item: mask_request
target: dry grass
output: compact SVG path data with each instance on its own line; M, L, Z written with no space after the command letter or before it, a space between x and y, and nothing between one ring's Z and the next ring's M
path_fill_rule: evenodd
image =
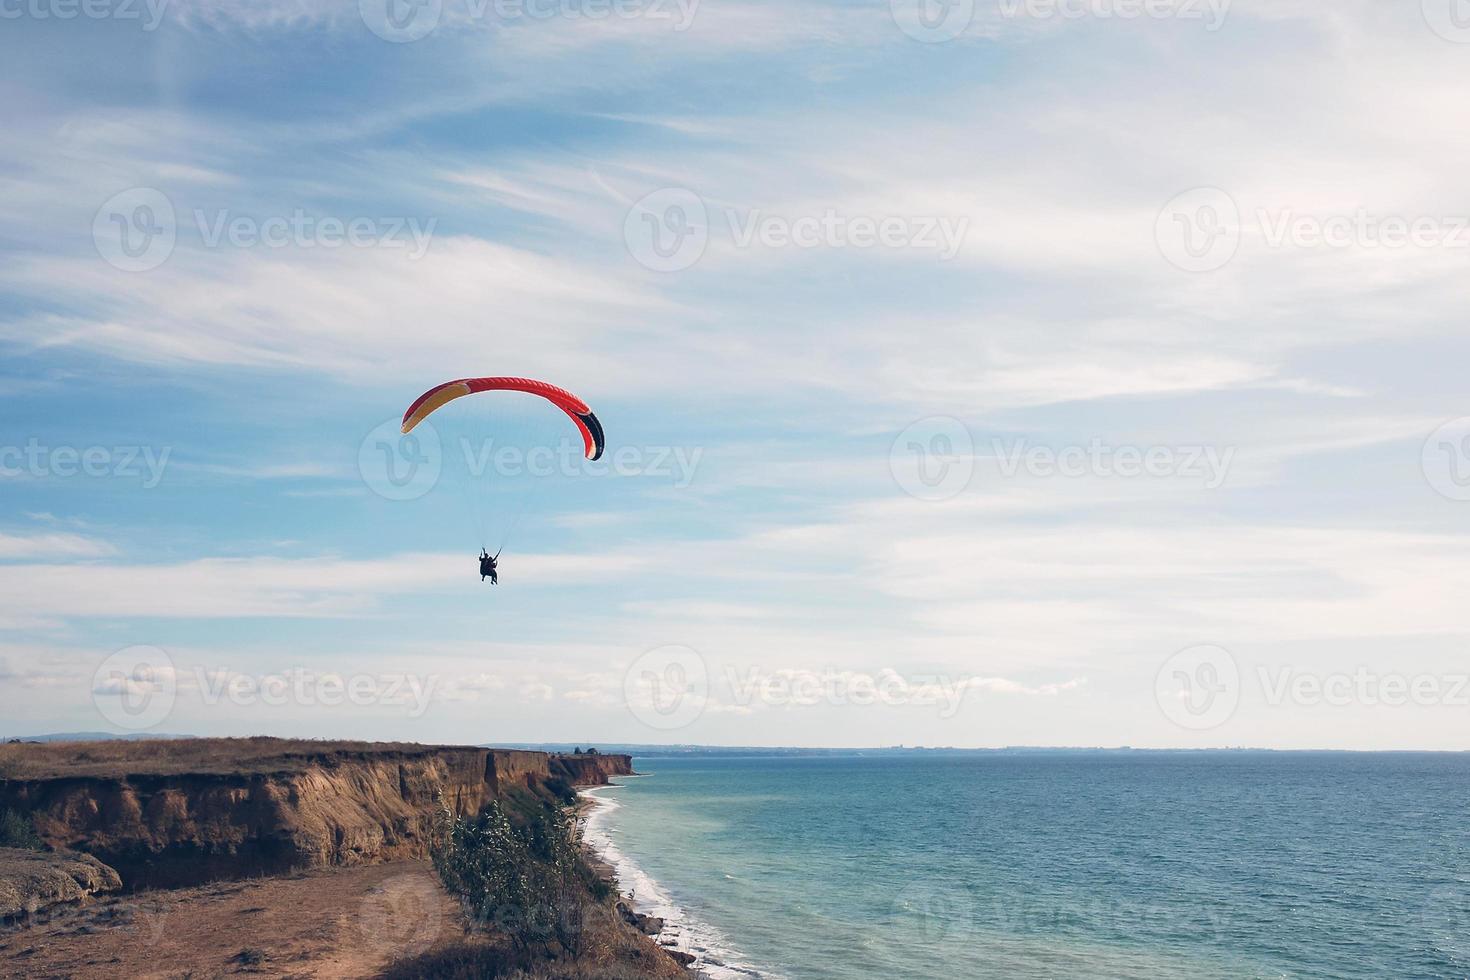
M435 980L662 980L671 974L655 971L650 964L569 962L520 965L508 957L468 945L460 949L445 951L399 964L382 974L379 980L420 980L431 977ZM679 976L688 976L687 972L681 972Z
M0 744L0 779L40 779L74 777L114 778L131 775L230 774L263 774L301 771L312 764L333 758L359 759L377 756L416 757L447 750L484 751L471 746L439 746L405 743L256 738L108 741L32 744L18 743Z
M472 931L461 940L421 956L399 961L381 975L379 980L419 980L431 977L435 980L686 980L692 975L672 959L649 938L624 925L610 908L604 907L587 921L588 931L581 954L576 957L558 956L552 948L515 952L502 936Z

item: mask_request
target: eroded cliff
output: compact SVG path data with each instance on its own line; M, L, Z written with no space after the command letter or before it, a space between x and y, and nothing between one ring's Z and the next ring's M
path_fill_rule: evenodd
M630 755L595 754L558 754L551 756L551 765L554 774L561 776L573 785L605 785L611 776L629 776L634 774Z
M468 747L395 744L200 739L188 741L0 746L0 808L28 814L48 845L90 853L120 873L126 888L189 885L212 879L275 874L298 868L366 863L425 855L436 802L441 796L458 814L473 813L490 800L520 794L551 799L562 789L555 783L603 783L609 775L632 771L628 756L549 756L545 753Z

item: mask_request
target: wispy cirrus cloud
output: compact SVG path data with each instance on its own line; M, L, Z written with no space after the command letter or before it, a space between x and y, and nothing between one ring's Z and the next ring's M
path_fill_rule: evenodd
M1309 245L1276 235L1296 219L1456 217L1469 153L1457 125L1468 90L1461 47L1435 34L1416 5L1237 0L1222 31L1179 20L1018 17L984 5L954 43L924 44L903 33L888 5L700 3L684 31L654 17L514 19L450 0L430 37L398 45L372 34L356 2L199 2L173 4L156 33L22 18L0 44L9 107L0 229L12 255L0 270L0 338L12 363L6 417L85 446L112 426L176 448L171 474L145 497L116 482L5 481L6 503L66 520L0 534L0 629L68 645L72 677L126 642L170 643L184 665L276 676L338 662L431 672L449 681L436 738L552 736L586 720L599 738L649 736L625 710L624 672L642 650L669 643L698 649L718 679L729 666L766 677L940 673L971 678L985 709L948 721L763 709L762 738L801 742L1171 741L1165 722L1134 710L1164 654L1205 638L1293 656L1438 657L1463 638L1452 584L1465 578L1458 503L1427 485L1420 450L1435 425L1464 414L1463 249ZM430 382L468 373L545 375L594 399L615 445L674 443L709 451L688 488L600 482L575 512L546 514L496 592L442 546L465 532L446 493L388 510L352 470L362 436ZM204 241L221 218L260 222L300 212L315 218L413 218L434 229L419 259L397 249L239 246ZM1231 456L1224 481L1003 472L1015 449L1093 445L1212 449ZM928 415L954 419L973 439L974 480L949 501L910 499L893 470L899 432ZM133 273L106 263L91 232L103 203L128 188L157 188L173 206L178 240L158 267ZM1165 255L1157 224L1171 197L1217 187L1241 213L1240 243L1220 268L1189 273ZM648 195L673 187L695 194L709 239L689 267L665 273L641 264L627 227L675 216L637 210ZM763 235L831 218L944 220L965 229L955 253ZM9 678L40 694L26 711L76 712L86 687L47 686L55 647L6 649ZM746 742L755 705L719 697L686 738ZM269 724L343 725L282 711ZM1456 722L1417 729L1448 745ZM228 722L247 731L267 717L243 712Z

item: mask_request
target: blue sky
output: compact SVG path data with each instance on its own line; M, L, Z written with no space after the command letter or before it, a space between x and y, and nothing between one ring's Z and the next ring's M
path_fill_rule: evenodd
M72 18L64 0L1 6L0 305L4 413L0 444L0 733L94 729L398 738L803 744L1470 747L1464 613L1470 458L1465 384L1469 37L1445 4L1181 3L1125 18L1113 2L984 4L671 2L496 4L451 0L412 7L318 1L102 3ZM414 500L386 500L362 447L433 383L480 373L543 377L578 392L602 417L619 471L531 480L498 590L481 584L470 562L481 542L452 474ZM323 704L337 679L366 692L349 704ZM165 711L118 714L124 698Z

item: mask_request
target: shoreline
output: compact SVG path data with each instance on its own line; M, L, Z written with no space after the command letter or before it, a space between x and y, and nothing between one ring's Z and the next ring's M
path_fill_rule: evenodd
M663 925L653 938L660 946L695 958L688 968L692 976L707 980L777 980L776 975L751 965L717 929L701 921L674 901L663 887L616 845L608 821L621 805L616 800L602 795L622 784L611 782L606 785L579 789L578 809L584 819L583 842L597 871L610 877L622 903L635 914L658 920Z

